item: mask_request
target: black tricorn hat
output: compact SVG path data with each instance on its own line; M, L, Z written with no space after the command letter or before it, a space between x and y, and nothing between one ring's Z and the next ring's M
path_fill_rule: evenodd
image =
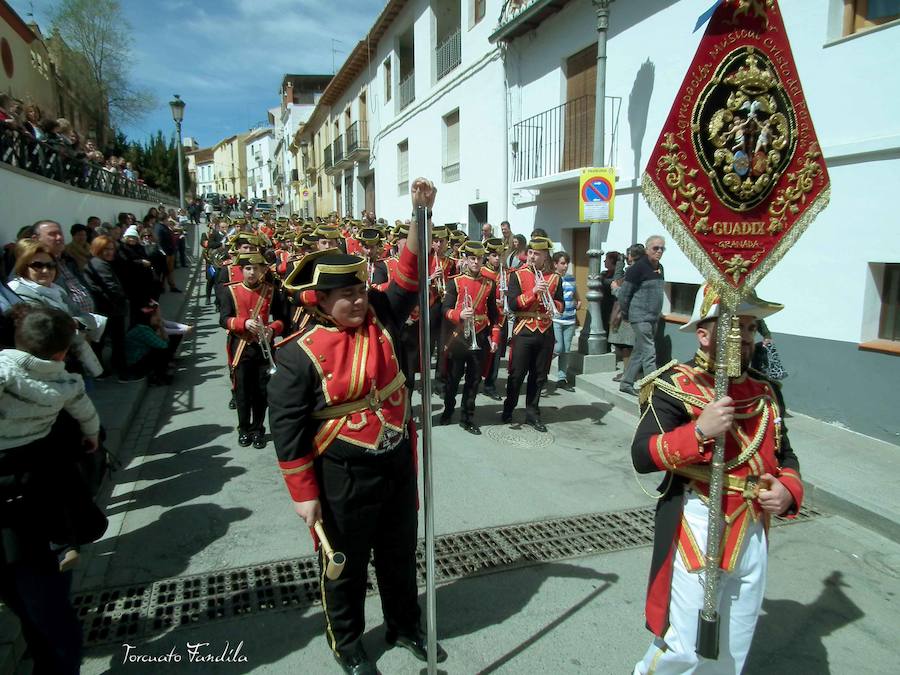
M283 283L284 287L291 292L300 292L308 290L317 290L326 291L364 283L367 279L367 261L359 256L340 253L332 249L309 253L299 261Z

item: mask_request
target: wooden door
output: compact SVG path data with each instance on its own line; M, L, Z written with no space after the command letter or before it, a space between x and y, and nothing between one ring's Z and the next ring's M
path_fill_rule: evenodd
M597 44L593 44L568 58L566 64L566 105L562 115L563 129L563 150L560 170L565 171L590 165L592 160L594 136L594 126L597 66Z
M585 326L585 321L587 310L587 303L586 299L588 275L588 258L586 252L589 248L589 227L574 229L572 235L572 258L571 262L574 273L578 295L582 302L581 308L577 312L578 325Z

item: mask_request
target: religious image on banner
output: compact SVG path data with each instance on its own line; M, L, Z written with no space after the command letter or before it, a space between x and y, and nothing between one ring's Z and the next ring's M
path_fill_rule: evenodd
M829 179L789 44L777 0L723 0L715 9L648 163L642 183L645 200L688 257L731 306L774 267L828 202L830 194Z

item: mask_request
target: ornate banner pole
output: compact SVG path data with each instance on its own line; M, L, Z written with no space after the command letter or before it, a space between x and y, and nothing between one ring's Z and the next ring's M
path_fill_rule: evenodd
M721 299L716 338L715 400L728 396L729 378L741 375L739 304L781 259L830 200L830 182L793 59L777 0L721 0L715 9L652 154L641 183L647 203ZM704 576L704 605L699 617L696 653L705 658L718 659L718 588L723 528L722 499L726 456L724 433L716 441L710 467L708 532Z

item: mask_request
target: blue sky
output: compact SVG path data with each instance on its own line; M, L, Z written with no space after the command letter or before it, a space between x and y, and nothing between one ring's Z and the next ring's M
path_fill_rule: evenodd
M234 133L245 131L266 119L266 109L278 105L281 80L285 73L332 74L332 39L337 40L334 64L339 69L353 45L365 35L387 0L211 0L120 0L125 19L130 23L133 43L131 77L136 87L146 88L156 96L158 105L143 120L124 129L129 138L142 140L159 129L174 130L168 102L176 92L187 102L182 134L196 137L202 146L209 146ZM48 12L54 3L47 0L33 0L35 18L43 31L49 33ZM9 0L14 9L27 21L30 3L26 0Z

